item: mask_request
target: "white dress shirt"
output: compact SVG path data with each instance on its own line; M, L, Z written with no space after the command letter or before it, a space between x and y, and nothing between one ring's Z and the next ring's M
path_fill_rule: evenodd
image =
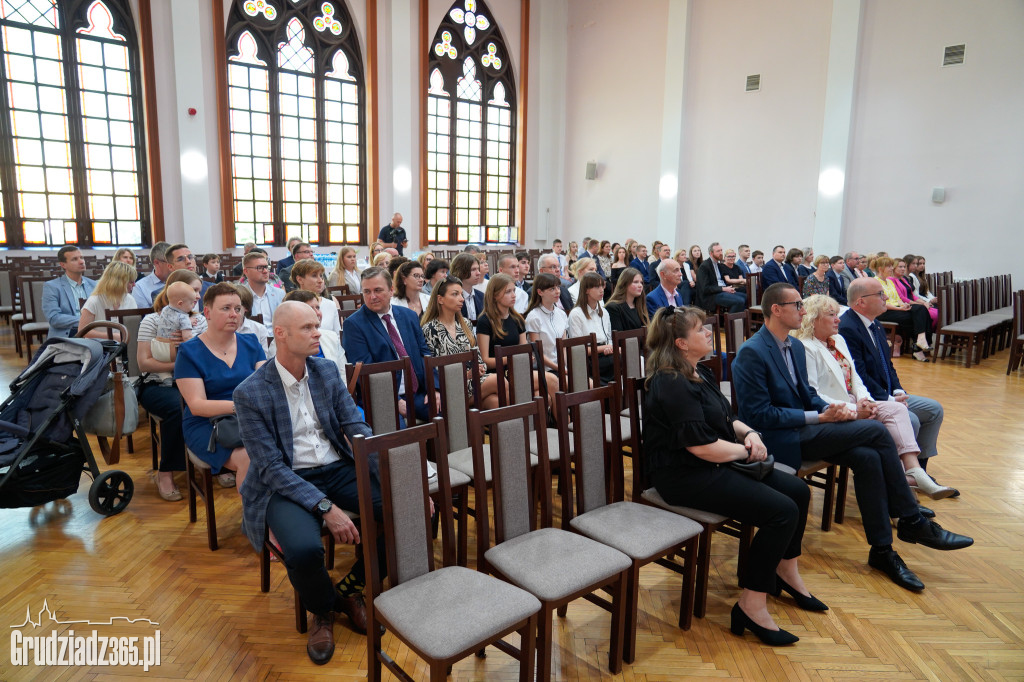
M588 320L583 311L579 306L573 308L568 317L568 338L575 338L595 333L598 346L611 344L611 328L610 315L604 310L602 302L598 302L598 306L589 310L590 316Z
M316 414L308 385L308 371L297 381L292 374L279 363L274 362L282 382L287 401L292 427L293 445L292 468L296 470L322 466L340 460L340 456L327 438Z

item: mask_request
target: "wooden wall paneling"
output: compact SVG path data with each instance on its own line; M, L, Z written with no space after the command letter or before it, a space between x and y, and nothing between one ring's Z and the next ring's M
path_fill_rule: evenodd
M145 113L145 123L150 185L149 189L151 224L151 244L165 239L162 187L161 160L160 153L155 74L155 58L153 48L153 32L150 0L139 0L139 27L141 60L142 64Z

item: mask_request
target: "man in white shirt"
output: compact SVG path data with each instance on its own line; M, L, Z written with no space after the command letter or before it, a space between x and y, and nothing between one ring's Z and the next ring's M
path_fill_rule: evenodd
M498 259L498 269L500 273L508 275L515 281L519 281L519 262L515 255L509 254L505 254ZM515 289L515 297L514 309L522 315L525 314L529 301L529 296L523 289L517 286Z
M559 239L554 239L552 246L552 252L557 258L559 267L559 271L557 274L562 281L563 285L568 285L571 281L568 272L568 260L563 251L563 242Z
M268 331L272 330L272 321L275 310L282 303L285 293L282 289L268 285L270 277L269 267L266 255L259 252L253 252L245 256L243 263L243 269L246 279L245 285L253 292L253 298L252 315L263 315L263 323L267 326Z

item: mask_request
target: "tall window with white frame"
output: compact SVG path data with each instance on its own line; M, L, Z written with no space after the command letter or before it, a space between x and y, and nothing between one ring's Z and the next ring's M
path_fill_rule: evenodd
M314 244L366 244L366 187L365 100L362 60L356 33L344 0L234 0L227 28L229 121L235 244L249 242L282 245L293 236Z
M144 140L141 72L137 37L128 0L0 0L0 245L15 247L78 245L87 247L109 245L140 246L151 242L147 170Z
M490 11L481 0L457 0L441 22L430 48L427 105L427 236L430 243L514 243L520 241L514 210L516 113L515 108L516 93L510 61L503 36Z

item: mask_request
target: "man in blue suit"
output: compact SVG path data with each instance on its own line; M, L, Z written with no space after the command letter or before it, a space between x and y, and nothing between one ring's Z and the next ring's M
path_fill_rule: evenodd
M58 252L59 265L65 273L56 279L44 283L42 295L42 314L49 324L48 338L66 338L74 336L78 330L80 315L79 299L87 299L95 287L96 282L83 276L86 265L83 255L77 246L64 246Z
M368 364L396 360L407 356L411 359L413 370L413 386L406 386L403 374L400 387L399 413L409 419L408 402L411 398L416 416L425 421L429 420L424 359L431 354L419 325L418 316L410 309L391 305L392 291L392 278L385 268L373 267L361 272L361 282L364 305L346 320L342 343L349 363L363 362Z
M645 283L650 281L650 274L649 265L647 261L648 254L646 245L641 244L637 244L635 249L636 257L630 262L630 266L638 270L641 274Z
M267 529L273 534L283 554L290 581L298 593L305 608L315 614L307 645L308 656L317 664L329 662L334 650L333 625L335 613L347 614L355 630L365 634L366 617L362 591L365 585L365 571L360 551L351 572L335 587L325 566L320 531L323 522L338 543L359 544L359 530L341 509L359 510L359 503L353 454L346 438L372 435L343 384L334 361L314 357L319 348L319 321L313 309L299 302L284 302L276 309L273 322L277 356L260 367L234 390L233 397L241 436L252 466L241 488L244 532L255 549L261 551ZM372 481L375 516L381 513L379 481ZM380 567L387 566L382 555ZM375 459L370 468L376 473Z
M973 544L973 539L946 531L935 522L924 518L910 489L893 440L881 423L867 418L874 412L870 400L859 401L856 421L844 406L830 405L808 384L804 346L788 332L799 328L804 313L802 297L795 287L780 283L767 288L761 300L766 324L740 348L732 365L741 421L762 432L762 439L776 459L797 469L802 461L823 460L853 469L854 485L866 535L871 547L868 564L886 573L897 585L919 592L924 586L893 549L890 517L899 517L897 537L901 540L943 550L959 549Z
M842 257L837 255L830 258L830 268L826 273L826 277L829 287L829 296L845 307L848 303L847 292L848 281L841 275L845 268L845 262Z
M682 279L682 273L680 264L671 258L661 261L657 269L656 275L660 280L661 284L649 292L646 297L646 301L649 317L653 318L658 309L666 307L677 307L690 304L688 300L683 298L681 285Z
M773 250L771 261L767 262L761 271L760 285L762 290L766 290L771 285L779 282L788 283L799 290L797 275L792 265L784 262L786 254L785 248L781 245L776 245Z

